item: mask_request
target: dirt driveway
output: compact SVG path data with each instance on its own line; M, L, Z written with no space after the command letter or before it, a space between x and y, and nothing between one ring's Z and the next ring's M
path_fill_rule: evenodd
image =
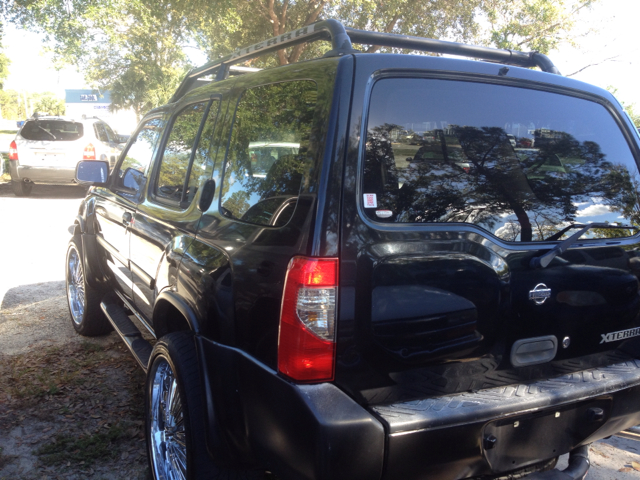
M64 256L69 238L67 227L73 223L83 191L77 188L35 186L31 198L14 198L9 185L0 185L0 479L145 479L149 476L142 432L142 396L143 374L115 334L90 341L76 335L69 320L64 287ZM640 436L615 436L591 446L592 467L588 480L637 480L640 476Z

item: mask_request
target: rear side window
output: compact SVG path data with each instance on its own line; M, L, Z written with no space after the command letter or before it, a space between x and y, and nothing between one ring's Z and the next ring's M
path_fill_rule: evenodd
M378 222L407 223L468 223L477 225L508 241L538 241L561 238L563 228L568 236L576 231L570 225L593 222L619 226L639 224L638 191L640 184L637 166L626 141L614 119L603 106L591 101L549 92L478 83L427 79L389 79L378 81L373 88L369 112L362 175L362 205L366 216ZM601 228L588 231L591 236L627 236L633 233L632 229Z
M187 177L190 159L206 106L205 102L189 105L178 113L168 137L160 163L155 194L159 197L178 202L182 200L184 186Z
M317 95L316 82L306 80L280 83L253 88L244 92L238 104L223 178L221 204L223 214L247 222L261 225L282 226L288 222L294 210L305 172L310 168L309 142Z
M83 124L69 121L55 120L29 120L24 125L20 133L22 137L28 140L43 141L72 141L80 139L83 135Z
M178 202L181 206L186 208L192 201L198 188L211 176L213 168L213 158L211 148L211 139L213 135L218 108L218 100L214 100L209 109L209 113L200 132L201 125L209 102L203 102L190 105L181 110L176 117L166 143L163 155L160 161L158 175L154 193L160 200L164 199L173 202Z
M144 188L148 173L148 168L159 140L161 138L165 123L162 118L152 118L145 121L136 133L134 138L130 143L124 158L116 171L115 182L115 187L123 187L125 190L125 195L129 190L134 196L140 193Z

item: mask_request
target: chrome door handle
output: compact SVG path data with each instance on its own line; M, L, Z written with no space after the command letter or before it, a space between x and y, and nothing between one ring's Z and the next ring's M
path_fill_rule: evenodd
M126 212L123 214L122 221L123 225L128 226L131 224L132 216L130 212Z

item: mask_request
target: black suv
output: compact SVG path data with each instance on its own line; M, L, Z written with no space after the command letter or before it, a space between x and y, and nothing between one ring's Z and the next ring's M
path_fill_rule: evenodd
M283 479L355 479L582 478L588 469L587 444L640 423L639 173L640 138L616 100L607 91L561 76L547 56L348 29L329 19L254 45L190 72L169 104L147 113L111 172L107 163L86 160L77 167L77 180L93 185L76 218L67 255L67 290L73 325L81 335L99 335L115 328L146 372L146 434L154 478L245 478L268 470ZM320 39L333 42L324 58L243 74L233 65L283 47ZM488 61L399 54L363 54L352 49L352 42L467 56ZM565 472L552 471L558 456L572 452Z

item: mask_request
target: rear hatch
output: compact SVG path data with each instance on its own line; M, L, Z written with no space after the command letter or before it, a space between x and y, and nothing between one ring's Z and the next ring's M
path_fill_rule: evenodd
M443 395L559 374L600 362L627 339L640 334L638 280L640 269L638 192L640 179L629 128L607 100L569 90L490 83L485 79L412 78L416 73L389 74L380 75L371 90L369 105L364 106L366 122L360 152L356 213L351 217L347 206L341 272L355 271L353 318L339 324L336 382L364 403L379 404ZM350 301L349 289L344 288L342 302Z
M34 167L62 167L73 168L82 158L84 146L81 141L84 134L84 129L82 123L58 119L43 119L28 120L24 125L17 136L16 141L20 165Z

